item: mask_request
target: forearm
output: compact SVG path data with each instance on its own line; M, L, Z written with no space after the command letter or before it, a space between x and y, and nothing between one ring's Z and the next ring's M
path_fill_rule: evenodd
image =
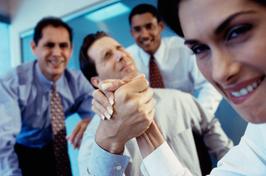
M98 133L96 133L96 144L100 146L101 148L110 153L115 154L122 154L124 150L125 143L120 142L113 138L109 138L105 136L101 135Z
M163 137L160 131L155 122L156 121L153 121L147 131L146 130L141 136L137 137L137 141L142 155L143 157L144 158L154 151L155 149L161 145L164 141Z
M20 171L17 155L14 150L14 146L16 142L16 136L19 132L21 128L21 119L19 115L20 114L19 109L15 101L9 101L4 104L1 104L0 107L1 120L0 123L0 175L3 176L15 175L19 176L22 175L21 170Z

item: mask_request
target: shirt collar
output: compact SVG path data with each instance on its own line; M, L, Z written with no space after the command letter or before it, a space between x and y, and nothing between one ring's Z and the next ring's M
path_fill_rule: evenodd
M159 47L155 53L154 56L157 62L160 63L163 61L164 51L165 53L165 46L166 48L165 44L161 38L161 43ZM149 64L150 54L146 53L143 49L139 47L140 49L140 57L142 60L142 61L147 68Z
M36 74L37 79L39 84L41 88L45 92L49 92L51 90L53 82L47 79L43 74L40 69L38 62L37 61L34 67ZM65 91L62 90L64 89L64 84L63 86L64 79L62 75L55 83L56 86L56 90L61 93Z

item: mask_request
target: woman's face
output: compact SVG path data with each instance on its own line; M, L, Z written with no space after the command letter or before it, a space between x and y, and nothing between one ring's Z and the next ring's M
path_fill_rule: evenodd
M254 123L261 123L266 122L266 81L265 77L266 71L266 7L255 3L254 0L232 0L226 1L200 0L184 0L180 3L179 10L179 16L181 24L185 37L185 43L196 55L199 68L204 75L224 96L239 113L247 120Z

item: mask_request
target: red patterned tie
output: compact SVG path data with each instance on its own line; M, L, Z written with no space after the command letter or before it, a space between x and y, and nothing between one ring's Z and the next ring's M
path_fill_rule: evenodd
M149 63L149 72L150 86L153 88L164 88L163 78L162 78L159 68L155 59L153 55L151 55Z
M56 90L55 84L53 84L51 94L50 108L51 118L52 128L54 140L54 152L56 163L56 168L57 176L72 176L71 172L70 161L68 155L67 145L66 134L66 130L64 120L64 114L63 107L61 102L61 98Z

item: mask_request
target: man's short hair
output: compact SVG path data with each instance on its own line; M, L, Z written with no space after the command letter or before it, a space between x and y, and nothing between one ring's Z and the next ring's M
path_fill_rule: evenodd
M156 18L159 23L162 19L157 9L153 5L149 4L140 4L136 6L131 10L131 11L129 15L128 20L131 27L132 22L132 18L136 15L140 15L146 13L150 13Z
M97 31L99 32L88 34L83 40L83 42L80 49L79 56L80 68L82 72L88 81L91 81L91 78L98 75L96 68L95 62L89 57L87 53L90 48L94 42L103 37L109 36L104 32L102 31Z
M36 46L37 45L38 45L39 40L43 37L42 36L43 29L47 27L48 26L58 27L62 27L66 29L68 31L69 35L69 39L71 44L72 44L72 38L73 38L72 34L72 30L69 25L64 22L59 18L55 17L44 17L46 18L42 18L37 24L34 29L33 40Z

